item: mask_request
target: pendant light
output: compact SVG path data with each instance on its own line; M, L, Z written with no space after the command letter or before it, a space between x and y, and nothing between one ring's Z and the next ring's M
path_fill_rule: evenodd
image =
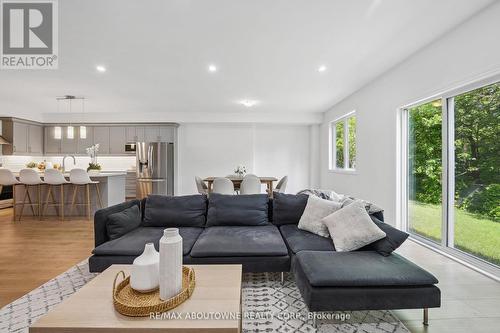
M72 108L72 99L69 99L69 124L67 128L67 138L70 139L74 139L74 128L71 124Z
M60 126L55 126L54 129L54 139L60 140L62 137L62 130ZM58 98L56 98L57 102L57 111L59 114L60 99Z
M81 125L79 128L79 135L80 139L85 139L87 138L87 134L86 127L85 125ZM85 107L84 98L82 98L82 110L83 118L85 121Z

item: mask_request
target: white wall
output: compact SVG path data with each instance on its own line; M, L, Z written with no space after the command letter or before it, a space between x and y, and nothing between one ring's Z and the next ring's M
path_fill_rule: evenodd
M397 174L399 158L397 153L399 144L398 125L399 108L402 106L496 73L500 71L500 44L497 39L500 28L500 3L496 2L493 6L487 8L443 37L428 46L371 83L342 101L326 113L321 129L321 167L321 186L369 200L385 208L387 222L399 226L399 208L397 191L399 187ZM353 110L357 111L357 173L351 175L332 172L328 170L328 122Z
M244 165L249 173L254 173L260 176L274 176L278 178L288 175L289 179L287 193L293 193L310 186L311 164L309 160L311 151L311 129L316 125L258 124L191 124L182 124L178 129L179 172L179 194L189 194L196 193L194 177L221 176L231 175L237 165ZM312 150L317 150L319 146L314 146ZM319 173L317 168L314 173Z

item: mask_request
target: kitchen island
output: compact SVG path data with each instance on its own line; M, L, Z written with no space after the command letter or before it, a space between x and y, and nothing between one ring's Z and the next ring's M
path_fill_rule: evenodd
M39 194L35 186L29 186L29 193L33 203L37 203L40 197L43 208L42 207L43 216L49 216L60 215L59 208L61 201L61 193L63 198L65 216L87 216L87 207L81 204L86 202L86 194L84 186L79 187L75 202L79 204L72 207L72 198L75 184L64 184L64 188L61 192L60 186L52 186L52 190L53 196L48 196L48 184L41 184ZM125 201L125 193L126 171L121 172L101 172L97 174L89 174L91 180L98 181L99 190L102 201L102 208L108 207ZM22 208L22 204L25 194L25 186L20 184L16 186L14 193L16 206L15 213L17 220L22 211L23 216L38 215L37 207L33 205L33 209L27 204ZM91 217L100 207L100 202L95 185L90 184L90 197L91 207L90 211ZM69 182L69 171L63 175ZM44 174L40 171L40 177L43 181ZM17 178L19 173L14 173ZM47 201L49 204L45 209Z

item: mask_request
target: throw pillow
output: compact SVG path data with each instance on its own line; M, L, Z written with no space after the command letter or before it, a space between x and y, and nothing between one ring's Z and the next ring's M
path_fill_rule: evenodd
M106 225L107 233L110 240L114 240L135 229L140 226L141 222L141 213L138 205L135 205L120 212L109 215Z
M253 226L266 225L269 223L268 218L268 203L269 199L267 194L239 195L226 195L214 193L211 193L209 197L209 202L207 218L207 226Z
M373 250L385 256L388 256L402 244L409 236L409 234L395 228L388 224L383 222L372 216L371 219L382 231L386 233L386 237L379 240L360 249L361 250Z
M386 235L371 219L365 208L364 204L360 201L356 201L331 214L323 219L324 224L327 226L335 247L337 251L342 252L354 251L385 237Z
M275 225L298 224L306 206L308 199L308 195L302 194L289 194L274 192L273 197L273 214L272 218Z
M204 227L206 219L207 199L205 195L168 196L157 195L149 195L145 201L144 217L143 226L154 227Z
M333 201L322 199L311 194L308 198L306 206L298 224L298 228L318 235L324 237L329 237L329 233L327 228L322 221L323 218L333 213L341 208L341 204Z

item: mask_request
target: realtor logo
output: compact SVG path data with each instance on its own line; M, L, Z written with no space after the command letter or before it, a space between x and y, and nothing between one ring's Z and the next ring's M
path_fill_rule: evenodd
M28 2L24 1L1 0L1 15L2 20L1 29L1 69L57 69L58 65L58 44L57 3L55 0L39 1L32 1Z

